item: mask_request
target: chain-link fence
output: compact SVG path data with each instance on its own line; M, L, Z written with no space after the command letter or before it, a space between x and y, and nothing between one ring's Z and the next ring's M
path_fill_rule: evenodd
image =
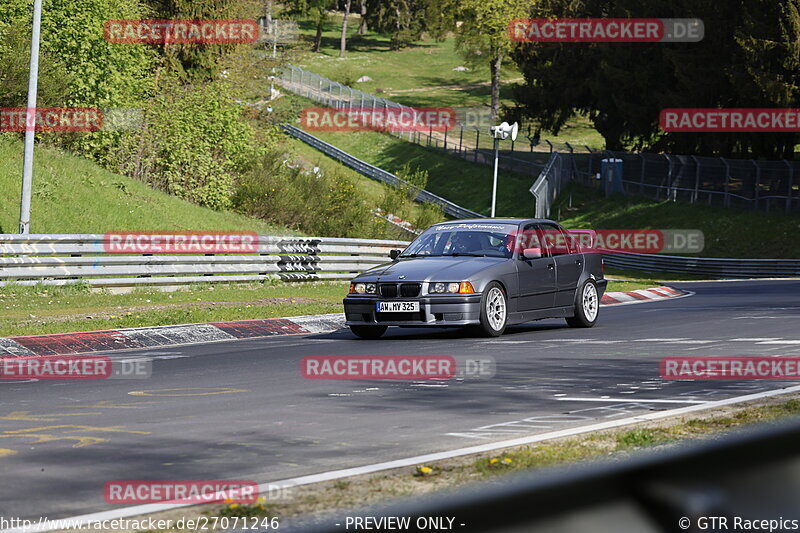
M540 178L555 152L565 156L558 164L577 182L610 192L644 195L659 200L671 200L765 211L800 212L800 161L755 161L693 156L605 151L594 151L585 146L580 147L566 143L556 143L530 135L518 137L517 142L503 141L502 146L511 148L500 151L499 168ZM413 114L412 108L353 88L291 64L281 71L281 83L286 90L327 106L342 109L364 108L404 110ZM455 128L447 131L393 131L389 133L403 139L478 163L494 165L493 140L485 125L479 126L459 122ZM620 187L611 189L600 178L604 160L621 159Z
M384 98L358 90L297 66L290 65L281 70L280 81L284 89L329 107L349 110L363 108L403 111L415 117L417 112L412 108ZM490 124L480 119L481 124L476 125L475 114L466 109L456 109L457 124L454 128L443 131L434 131L432 127L426 131L389 131L393 136L426 147L437 149L469 161L490 165L494 165L493 139L488 130ZM503 141L501 147L508 148L500 150L499 167L510 171L538 176L547 163L551 152L579 153L590 150L586 147L580 147L565 143L557 143L531 135L529 130L527 135L522 135L515 141Z
M659 200L668 200L764 211L800 212L800 161L761 161L678 155L603 151L590 154L572 155L575 168L574 179L581 183L603 189L608 193L614 191L601 176L604 160L621 160L621 174L617 191L627 194L643 195Z

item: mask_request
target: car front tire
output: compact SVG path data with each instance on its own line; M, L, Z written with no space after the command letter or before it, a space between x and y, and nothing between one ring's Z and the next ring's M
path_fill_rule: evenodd
M595 282L591 279L586 281L576 293L575 310L575 315L565 319L569 326L577 328L590 328L594 326L598 318L600 301L599 293Z
M496 282L491 282L487 286L483 293L481 303L480 324L478 328L482 335L490 337L496 337L502 335L507 326L508 313L507 298L500 284Z
M387 326L379 326L357 325L349 326L351 331L358 337L364 339L376 339L381 337L387 330Z

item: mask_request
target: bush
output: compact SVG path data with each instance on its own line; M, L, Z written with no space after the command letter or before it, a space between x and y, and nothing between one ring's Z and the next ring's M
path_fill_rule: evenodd
M261 150L256 143L254 130L242 119L242 107L234 101L223 82L213 82L184 85L173 79L163 83L160 93L149 101L144 110L144 123L142 129L126 134L116 154L116 166L119 171L146 182L171 194L214 209L230 208L236 177L251 169Z
M415 200L419 189L426 189L429 177L427 170L413 169L407 162L395 175L407 183L398 187L386 187L378 206L385 211L408 221L415 227L419 229L424 229L437 222L444 220L443 210L437 205L425 203L415 205Z
M336 237L379 237L384 235L384 224L376 221L366 203L359 196L355 182L346 175L317 173L299 168L290 168L282 153L276 150L265 154L259 165L241 179L233 199L234 206L240 212L313 235Z

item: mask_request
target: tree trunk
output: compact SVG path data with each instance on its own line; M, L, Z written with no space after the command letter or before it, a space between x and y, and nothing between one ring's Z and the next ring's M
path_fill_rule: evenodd
M316 34L314 39L312 48L311 52L319 52L321 44L323 29L324 29L325 15L324 13L319 13L319 17L317 21Z
M494 55L490 63L491 81L491 117L493 121L496 121L499 115L500 99L500 69L502 62L502 52L498 46L493 55Z
M341 33L340 50L339 57L345 57L346 53L347 35L347 31L348 19L350 12L351 0L345 0L345 8L343 20Z
M366 21L367 9L366 0L360 0L360 12L361 16L358 31L358 35L365 35L367 30L367 25Z

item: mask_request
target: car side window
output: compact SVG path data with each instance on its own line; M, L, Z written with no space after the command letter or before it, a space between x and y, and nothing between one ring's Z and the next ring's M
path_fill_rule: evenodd
M553 256L564 255L574 253L574 247L571 236L558 226L554 224L544 223L539 225L543 235L543 241L548 251L549 255Z
M519 235L517 235L517 241L516 246L520 254L521 254L524 249L535 248L540 248L543 256L548 256L549 253L543 242L541 230L539 224L532 223L523 227Z

